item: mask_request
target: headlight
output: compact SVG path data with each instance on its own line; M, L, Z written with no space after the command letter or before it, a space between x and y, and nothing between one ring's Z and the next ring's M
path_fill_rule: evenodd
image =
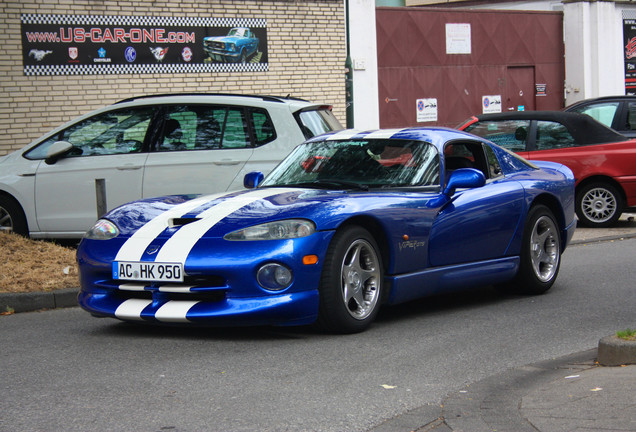
M85 233L84 237L88 239L101 240L106 240L114 238L119 235L119 231L115 224L109 221L110 220L101 219L96 222L94 226Z
M315 225L310 221L302 219L290 219L279 221L266 223L246 228L229 233L224 236L224 240L237 241L273 240L290 239L304 237L311 235L315 232Z

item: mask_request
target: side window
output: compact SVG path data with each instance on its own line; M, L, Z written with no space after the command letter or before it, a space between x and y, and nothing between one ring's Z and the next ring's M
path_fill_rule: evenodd
M629 130L636 130L636 103L632 102L631 102L627 104L627 122L626 129Z
M243 109L231 109L220 106L181 106L171 108L166 117L163 133L156 150L161 152L174 151L207 150L229 148L242 148L250 146Z
M99 114L74 125L63 131L57 136L49 139L25 155L28 159L42 159L46 157L46 150L56 141L67 141L75 147L68 157L134 153L141 152L143 144L153 112L152 108L128 109Z
M247 129L247 123L245 119L244 112L242 109L229 109L227 113L221 146L223 148L245 148L250 146Z
M307 139L328 132L342 130L343 128L333 114L330 109L323 108L322 109L302 111L296 114L296 118L306 140Z
M250 119L255 138L255 145L260 146L272 141L276 138L276 132L272 121L267 112L267 111L259 109L251 109L249 112Z
M590 116L609 127L611 127L615 116L619 106L619 102L606 102L602 103L594 104L575 109L574 111L579 113L586 114Z
M493 177L490 173L490 155L486 154L485 149L490 149L490 147L480 142L453 142L446 145L444 150L445 168L447 176L457 169L464 168L472 168L480 170L487 179ZM494 154L491 156L496 160ZM501 171L497 162L497 167Z
M506 120L504 121L487 121L474 123L466 128L465 131L489 140L502 147L514 152L526 151L526 147L528 135L530 128L530 120Z
M492 148L488 145L483 145L484 148L488 167L487 171L488 175L486 175L486 179L492 179L497 177L501 177L503 175L501 167L499 161L496 156Z
M536 146L536 150L546 150L562 148L572 147L577 145L574 139L566 128L560 123L548 121L539 121L537 125Z

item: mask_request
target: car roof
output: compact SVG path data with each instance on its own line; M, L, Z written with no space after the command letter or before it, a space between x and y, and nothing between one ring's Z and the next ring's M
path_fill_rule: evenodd
M475 118L481 121L532 120L557 122L563 124L568 130L578 144L588 144L612 142L616 142L628 140L629 138L608 127L587 115L572 112L556 111L516 111L512 112L476 115Z
M220 99L227 100L227 98L241 100L255 100L278 103L301 102L305 102L309 103L309 101L299 98L289 96L291 95L283 96L262 95L244 94L220 93L196 93L177 93L155 94L143 95L127 98L114 103L117 104L135 101L148 100L159 98L167 98L171 99L188 98Z
M380 139L397 139L423 141L431 143L441 149L446 142L461 139L467 139L483 141L483 139L474 135L454 129L443 127L412 127L410 128L365 130L347 129L339 131L331 132L314 137L306 141L309 143L329 141L359 140Z
M565 111L580 106L598 102L611 101L634 100L636 100L636 96L630 95L616 95L612 96L604 96L592 98L585 99L575 102L564 108Z

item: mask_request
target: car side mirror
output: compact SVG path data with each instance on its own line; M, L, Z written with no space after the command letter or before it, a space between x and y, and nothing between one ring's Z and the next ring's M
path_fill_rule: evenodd
M261 172L249 172L251 173L247 173L244 177L244 187L248 189L253 189L257 187L264 179L264 174Z
M476 188L481 187L485 184L486 180L483 172L473 168L462 168L454 171L451 175L444 191L444 194L449 196L454 194L457 188Z
M49 165L54 164L62 157L67 154L73 149L73 145L66 141L56 141L48 148L45 159L45 163Z

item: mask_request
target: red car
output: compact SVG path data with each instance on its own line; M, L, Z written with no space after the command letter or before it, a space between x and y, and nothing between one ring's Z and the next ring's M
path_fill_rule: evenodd
M605 227L613 225L624 211L636 211L636 139L630 139L586 115L576 113L556 111L528 111L478 115L471 117L457 128L487 139L530 160L543 160L563 163L573 171L576 179L576 211L580 225L591 227Z

